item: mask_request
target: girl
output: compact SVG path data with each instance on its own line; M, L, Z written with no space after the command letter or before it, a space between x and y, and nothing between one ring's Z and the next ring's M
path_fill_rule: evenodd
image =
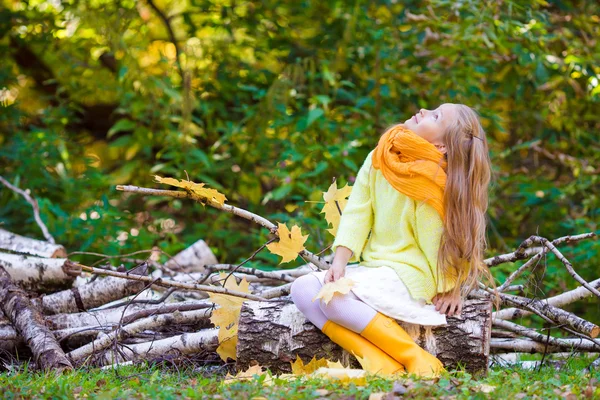
M381 137L376 148L369 153L359 171L332 246L335 255L330 270L312 273L298 278L291 287L292 300L305 316L333 341L348 351L369 360L370 372L389 374L406 372L429 377L438 376L444 369L440 360L417 345L395 319L421 325L437 326L447 324L446 316L460 316L463 296L476 286L482 273L493 283L491 276L483 261L488 193L491 171L486 136L476 113L466 105L446 103L432 111L423 109L402 124L391 127ZM312 301L323 284L335 281L344 275L356 283L347 295L336 294L327 305L320 300ZM347 266L347 262L361 262L357 265Z

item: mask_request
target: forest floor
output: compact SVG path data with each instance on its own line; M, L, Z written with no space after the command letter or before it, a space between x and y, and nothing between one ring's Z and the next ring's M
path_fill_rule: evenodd
M549 355L541 369L523 369L519 367L492 367L486 377L478 378L463 371L453 371L446 373L436 381L405 378L397 380L369 377L364 384L342 383L333 379L322 379L302 377L289 381L275 378L270 386L265 384L266 374L249 381L224 384L223 372L215 373L203 368L173 367L139 365L110 370L91 369L79 370L58 376L52 373L29 372L26 367L18 371L0 373L0 399L42 398L63 399L85 398L90 399L147 399L286 399L386 399L409 398L481 399L490 398L525 399L600 399L600 368L587 373L582 371L593 359L578 357L554 360Z

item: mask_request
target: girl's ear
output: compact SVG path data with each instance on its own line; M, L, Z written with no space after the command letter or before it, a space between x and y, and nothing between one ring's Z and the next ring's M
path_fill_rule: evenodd
M437 145L436 143L435 147L443 154L446 154L447 153L446 146L442 144L441 145Z

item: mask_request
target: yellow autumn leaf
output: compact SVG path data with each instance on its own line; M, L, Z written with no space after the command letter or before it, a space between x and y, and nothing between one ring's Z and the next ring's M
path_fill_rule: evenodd
M262 369L263 367L257 364L248 368L247 370L238 372L235 376L230 375L232 374L227 373L225 379L223 380L223 384L228 384L241 381L254 380L255 376L259 376L266 375L263 381L263 385L267 386L271 386L273 383L273 378L269 371L263 371Z
M278 242L268 244L267 247L271 253L281 256L282 258L279 264L286 262L292 261L297 258L299 252L304 250L304 244L308 237L308 235L302 236L300 227L294 225L290 231L285 224L278 223L278 227L277 231L279 238Z
M340 369L347 368L339 361L333 362L328 360L327 363L327 367L329 368L333 368Z
M334 236L336 236L342 214L347 202L347 198L350 194L352 189L347 183L343 188L339 189L337 187L337 183L335 180L330 186L327 192L323 192L323 199L325 200L325 204L322 209L321 213L325 213L325 218L328 223L333 227L327 230Z
M292 363L291 361L292 374L297 375L306 375L311 373L322 367L327 367L329 362L326 358L318 359L314 356L309 363L305 365L300 357L299 358L298 354L296 360Z
M321 367L310 375L313 376L323 378L333 378L340 382L345 384L352 383L358 386L363 386L367 384L366 380L367 376L367 372L363 370L359 369L341 368L333 368Z
M237 322L231 329L222 328L224 327L219 328L218 339L219 345L216 350L222 360L227 361L228 357L236 361L236 349L238 338L237 334L238 330Z
M179 180L172 178L168 177L164 178L154 174L155 181L159 183L166 184L182 188L187 191L192 192L200 196L218 204L222 206L227 199L223 194L219 192L215 189L206 188L204 183L196 183L191 181L185 180Z
M313 302L317 299L321 299L327 304L333 297L337 293L343 294L347 294L355 284L353 280L347 277L343 277L335 281L327 283L321 287L320 291L317 294L312 300Z
M236 361L236 352L238 325L242 304L246 299L240 297L216 293L208 293L210 300L220 306L212 312L210 319L213 324L219 327L219 332L218 336L219 342L218 353L225 362L228 356ZM230 276L227 280L224 287L227 289L250 294L249 283L244 277L238 285L234 276ZM224 279L228 274L222 271L219 275L219 279Z

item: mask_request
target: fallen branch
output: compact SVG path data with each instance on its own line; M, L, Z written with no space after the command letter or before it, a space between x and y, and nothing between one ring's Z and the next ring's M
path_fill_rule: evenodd
M498 287L498 291L502 292L519 276L520 276L523 271L527 269L535 263L544 255L544 251L541 251L526 262L509 276L505 281L505 282Z
M484 263L489 267L496 266L508 262L512 262L528 258L540 252L540 248L528 248L537 241L533 240L536 236L531 236L519 245L519 247L513 252L492 257L484 260ZM597 233L591 232L583 234L566 236L555 239L551 242L554 246L564 243L569 243L595 237Z
M156 315L152 317L144 318L124 326L114 331L107 335L103 335L96 340L67 354L69 358L73 363L77 363L83 359L90 356L94 353L108 348L114 341L133 336L139 332L161 326L196 323L211 316L213 310L195 310L197 311L176 312L169 314Z
M582 299L593 295L587 288L581 286L577 288L555 296L540 300L541 301L555 307L561 307ZM526 316L531 315L531 311L521 309L512 307L494 312L494 318L497 318L505 320L510 320ZM597 289L600 289L600 279L597 279L589 283Z
M153 305L151 304L132 304L115 308L107 308L78 313L71 313L52 315L46 318L48 324L54 331L72 328L80 328L92 326L102 326L111 329L118 325L121 320L125 323L130 323L138 319L154 315L169 313L177 311L189 311L209 308L213 307L213 303L207 300L195 300L175 303Z
M564 352L565 348L571 348L571 351L579 351L600 352L600 346L592 342L586 341L582 339L576 338L556 339L561 342L561 346L551 345L545 346L545 344L529 339L494 338L491 338L490 345L490 349L494 352L508 352L537 353L549 353Z
M533 299L505 293L497 293L501 299L502 304L509 304L532 312L552 322L565 325L578 332L593 338L597 337L600 332L600 327L567 311L561 309L548 304L538 299ZM487 293L495 293L492 289L486 287L480 283L480 286L485 288Z
M29 300L25 292L13 284L10 276L4 268L0 266L0 307L17 331L24 339L28 346L31 350L38 368L45 370L53 369L59 371L72 369L72 366L61 348L48 328L45 326L44 319Z
M547 343L553 345L571 348L571 344L567 342L561 341L561 339L546 335L538 332L533 329L527 328L523 326L509 321L495 319L491 322L493 326L508 330L529 338L535 341L543 344Z
M212 265L206 265L205 268L208 272L225 271L230 271L234 270L238 273L253 275L259 278L278 280L288 282L293 282L296 278L289 274L285 270L281 271L265 271L259 270L255 268L239 267L235 265L231 264L214 264Z
M40 216L38 203L36 199L32 198L29 194L13 185L4 178L5 177L0 176L0 182L8 188L16 193L20 194L33 208L34 218L37 224L40 228L44 236L49 243L54 244L55 240L49 232L46 226L42 220Z
M194 354L205 350L214 351L218 345L218 328L212 328L193 333L188 333L160 340L155 340L133 345L117 345L118 351L112 350L100 355L94 355L89 357L90 361L94 360L94 364L99 365L108 365L133 360L148 359L170 355L179 355Z

